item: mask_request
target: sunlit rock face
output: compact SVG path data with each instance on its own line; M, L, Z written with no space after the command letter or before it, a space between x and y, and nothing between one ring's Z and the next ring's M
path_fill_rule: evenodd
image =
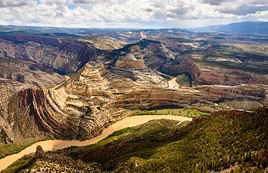
M3 119L7 120L6 128L1 133L1 137L6 141L18 141L37 136L41 138L48 138L46 137L69 139L86 139L97 135L109 124L132 114L134 109L146 109L176 107L186 107L191 105L200 103L209 104L219 103L227 101L237 101L250 100L255 102L259 105L264 105L266 97L265 89L260 85L249 85L249 84L233 86L211 85L197 85L205 78L200 69L190 58L177 56L164 45L166 44L155 41L147 40L142 40L136 43L127 45L122 48L95 54L96 50L89 53L87 59L78 60L81 55L76 51L75 46L65 51L59 53L64 55L71 52L77 52L66 61L60 58L58 62L65 62L57 64L57 58L50 57L55 64L51 64L53 67L58 68L62 67L64 63L69 63L67 72L78 70L66 78L64 82L51 85L49 84L41 86L20 88L15 94L11 94L7 103L8 110L2 110L6 113ZM176 76L185 74L193 87L180 87L176 82ZM86 52L91 50L89 43L86 43ZM32 60L42 64L40 57ZM63 76L58 77L63 81ZM64 42L58 42L59 46ZM81 45L79 45L77 50L79 50ZM54 79L49 82L54 83Z

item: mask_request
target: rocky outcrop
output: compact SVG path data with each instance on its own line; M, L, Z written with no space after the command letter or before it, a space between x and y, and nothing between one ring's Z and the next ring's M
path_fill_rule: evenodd
M171 64L163 64L162 68L161 66L161 71L166 73L169 74L176 76L180 74L189 74L191 82L191 83L200 80L199 75L200 77L200 71L198 67L192 62L191 61L190 59L186 58L181 58L180 60L180 64L175 66Z
M144 69L145 67L144 60L142 59L138 59L131 53L129 53L125 56L119 58L121 59L118 59L115 65L116 67L124 69L129 69L127 68L136 69Z
M9 144L13 142L12 140L8 135L7 131L3 128L1 129L0 130L0 143L7 144Z
M39 158L41 158L45 156L45 153L42 147L41 146L37 146L36 149L35 157L38 159Z

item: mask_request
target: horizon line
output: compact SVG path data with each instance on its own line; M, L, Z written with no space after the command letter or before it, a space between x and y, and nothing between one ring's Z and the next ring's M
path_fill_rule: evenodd
M77 26L59 26L41 25L26 25L8 24L0 24L0 27L7 26L13 27L11 26L18 27L27 27L44 28L56 28L73 29L91 29L108 30L129 30L141 30L139 29L146 30L153 30L170 29L174 29L189 30L197 28L203 28L217 26L221 26L233 24L244 23L268 23L268 19L267 21L250 21L232 22L224 24L214 25L210 25L198 27L184 27L186 28L180 27L138 27L134 28L130 27L95 27Z

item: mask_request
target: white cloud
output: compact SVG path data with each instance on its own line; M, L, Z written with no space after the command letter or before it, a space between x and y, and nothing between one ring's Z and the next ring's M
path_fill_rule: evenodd
M11 7L9 8L15 7L19 7L29 5L33 5L34 3L34 1L32 0L26 0L28 1L22 0L0 0L0 8L4 8Z
M0 24L33 25L66 26L73 27L184 27L188 27L221 23L226 23L241 20L268 20L267 14L268 12L268 4L267 0L193 0L165 0L167 1L159 0L26 0L0 0L0 6L2 15L0 17Z

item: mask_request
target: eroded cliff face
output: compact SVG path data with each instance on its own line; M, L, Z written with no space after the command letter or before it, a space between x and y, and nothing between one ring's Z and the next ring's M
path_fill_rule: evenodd
M14 134L14 138L18 141L28 138L36 136L44 136L44 132L49 132L50 128L44 121L48 120L53 123L53 119L48 113L46 109L46 99L42 90L38 89L31 88L20 91L11 97L8 108L8 116L7 118L8 122L11 126L12 130ZM51 127L56 127L56 124L50 124Z
M148 40L143 40L135 44L131 44L124 47L91 59L80 69L63 82L53 87L40 87L40 86L21 89L15 94L9 97L8 110L5 109L8 129L7 135L3 132L1 136L12 136L13 141L17 141L38 136L42 138L50 137L68 139L86 139L97 135L109 124L132 114L134 109L147 109L173 107L184 107L199 103L204 103L210 105L218 103L249 100L261 106L267 102L265 85L255 85L243 84L234 86L212 85L205 85L190 87L180 87L177 83L176 87L170 87L170 82L176 83L175 76L182 74L188 74L193 82L200 82L201 71L190 59L177 57L169 50L162 43Z
M0 144L2 143L6 144L19 141L23 138L19 132L17 136L14 134L15 130L13 129L13 125L16 124L16 121L21 119L21 115L26 114L23 116L29 117L27 116L25 111L23 111L28 109L28 104L26 109L25 104L22 106L19 105L17 97L16 97L18 92L26 90L30 88L32 89L37 88L37 86L29 83L23 83L16 81L8 79L2 79L1 77L0 82L0 127L1 135ZM24 129L19 128L20 132L24 132L24 130L31 129L33 127L31 126L26 126L26 128ZM14 116L14 119L11 121L7 120L11 117L9 116ZM16 114L15 111L19 112L20 114ZM21 106L24 110L21 110ZM21 124L17 125L20 126ZM23 122L26 123L28 122Z
M97 53L95 48L85 43L80 42L75 40L76 39L60 38L47 37L32 35L0 35L0 57L11 60L20 60L27 61L31 62L29 68L36 69L64 74L75 72L85 64L91 59L95 58Z
M29 138L42 139L53 136L76 135L78 130L71 126L70 120L63 123L59 120L60 116L51 110L47 99L46 88L50 88L64 81L65 77L60 75L75 72L90 60L95 58L97 54L97 49L89 45L80 42L75 39L50 37L50 36L10 34L4 34L0 36L0 91L1 95L0 108L0 143L20 142Z
M215 103L251 101L260 106L264 105L267 101L266 95L268 91L266 85L260 85L268 81L250 73L251 77L238 77L241 73L229 73L222 70L208 71L194 62L191 58L177 56L162 43L149 40L142 40L134 44L129 44L122 48L100 54L87 42L80 43L66 39L43 38L39 36L27 37L3 37L0 46L1 54L5 57L2 61L0 72L1 82L7 85L1 89L4 100L0 104L0 136L2 143L20 142L37 136L41 139L48 138L75 139L87 139L97 135L109 124L132 114L135 109L146 109L176 107L185 107L197 104L203 104L214 105ZM183 74L188 77L189 83L194 87L182 87L176 81L176 77ZM69 77L64 77L53 72L60 72L64 73L75 72ZM47 71L42 71L44 67Z

